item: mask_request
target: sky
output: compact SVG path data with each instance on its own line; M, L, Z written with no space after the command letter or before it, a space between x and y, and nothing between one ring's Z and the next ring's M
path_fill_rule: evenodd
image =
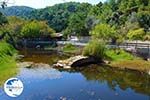
M101 2L105 2L106 0L8 0L9 3L11 3L7 6L28 6L34 8L45 8L45 7L54 5L60 3L73 1L78 2L87 2L92 4L96 4L100 2L101 1ZM0 0L0 1L4 1L5 0Z

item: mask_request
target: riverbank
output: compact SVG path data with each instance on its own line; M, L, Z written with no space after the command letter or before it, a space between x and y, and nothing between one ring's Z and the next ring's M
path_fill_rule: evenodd
M122 50L115 50L117 51L113 50L107 50L106 54L109 59L111 63L110 62L109 66L118 68L122 69L126 69L139 71L141 72L150 73L150 62L148 61L146 61L138 57L134 56L134 55Z
M18 69L17 68L15 57L14 57L17 52L16 51L13 47L5 42L0 42L0 86L9 78L15 75L16 75Z
M143 59L132 54L121 49L106 49L106 57L104 58L107 63L104 65L107 65L113 68L116 68L124 70L124 69L133 70L140 72L142 72L150 74L150 61L143 60ZM65 62L69 60L67 59L65 60L63 61ZM72 50L75 51L75 49ZM59 65L59 60L58 63Z
M148 73L150 76L150 62L142 60L135 59L133 60L129 60L117 61L113 61L109 64L111 67L115 67L121 69L126 69L138 71Z

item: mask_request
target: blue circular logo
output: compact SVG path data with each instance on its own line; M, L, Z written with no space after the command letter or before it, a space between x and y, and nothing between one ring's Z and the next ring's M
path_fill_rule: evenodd
M17 78L11 78L7 80L4 85L4 90L7 95L11 97L19 97L17 96L21 95L22 91L23 93L23 87L24 89L23 84L24 83L20 82L22 81Z

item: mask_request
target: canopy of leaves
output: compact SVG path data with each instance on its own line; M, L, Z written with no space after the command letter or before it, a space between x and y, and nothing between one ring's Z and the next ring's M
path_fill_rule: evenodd
M39 21L41 22L36 21L32 21L30 22L29 22L25 25L23 27L21 31L21 35L24 37L37 37L48 36L52 35L55 31L49 27L46 23L47 22Z
M144 29L140 28L141 29L134 30L130 30L128 34L127 35L129 39L134 40L142 40L144 35L145 35Z
M4 9L0 8L0 13L1 11L4 15L11 16L15 16L27 18L29 14L30 16L31 12L35 9L29 7L23 6L10 6L12 7L7 7Z
M2 25L8 22L7 18L0 12L0 25Z
M88 13L87 8L91 8L88 6L92 6L91 5L86 3L84 4L83 2L83 4L72 2L68 2L70 3L57 4L51 7L48 7L46 8L33 11L31 16L28 18L42 20L46 20L48 23L50 27L51 27L58 32L62 32L61 31L66 29L68 25L68 20L71 15L72 17L72 14L76 14L77 12Z
M106 28L115 27L116 34L117 33L119 33L119 37L127 39L129 31L134 30L141 28L143 28L146 34L150 32L150 1L148 0L107 0L107 1L103 3L101 2L96 5L92 5L87 3L81 3L71 2L63 3L41 9L29 10L32 11L28 14L24 14L25 18L43 21L46 21L50 27L51 27L58 32L62 32L63 30L63 34L67 36L70 35L79 35L77 36L89 35L89 32L92 31L99 30L94 28L96 27L94 26L101 24L107 24L110 26ZM107 32L102 34L105 39L107 37L114 38L113 36L114 32L107 34ZM22 17L24 16L19 15L20 16ZM18 16L18 15L17 13L16 16Z
M87 35L87 32L85 26L85 17L87 16L82 13L75 13L77 14L73 14L72 17L71 15L69 21L67 29L68 28L72 34L73 35L82 36L80 35L84 36L82 35Z
M9 34L10 32L12 36L17 37L21 37L21 35L20 35L22 27L29 21L27 21L22 19L14 16L10 16L12 17L8 17L8 20L9 24L6 24L5 27L7 30L8 32L9 30Z
M105 24L98 24L98 26L97 24L91 32L91 34L94 38L103 39L110 39L116 36L116 34L115 36L116 32L115 28L110 26L111 25Z

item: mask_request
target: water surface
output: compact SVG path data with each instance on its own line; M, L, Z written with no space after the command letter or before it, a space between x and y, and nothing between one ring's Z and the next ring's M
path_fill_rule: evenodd
M0 100L150 100L150 76L138 72L128 71L123 71L110 68L105 66L89 65L90 66L86 66L83 68L79 68L67 70L50 68L42 67L27 69L29 68L20 68L20 70L17 76L20 80L21 79L24 85L24 90L21 96L14 98L8 97L4 92L2 88L0 88ZM51 64L55 62L59 59L64 59L63 55L56 55L52 54L46 55L39 55L35 54L37 55L26 55L26 57L22 60L25 61L30 61L47 63L51 65Z

